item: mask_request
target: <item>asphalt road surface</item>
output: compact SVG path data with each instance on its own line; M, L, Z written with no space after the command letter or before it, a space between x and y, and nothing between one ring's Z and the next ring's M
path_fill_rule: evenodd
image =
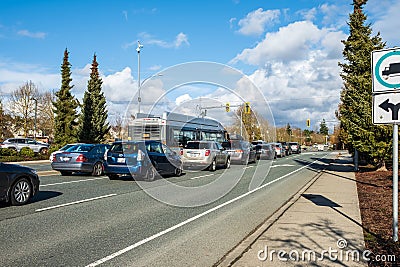
M83 175L60 176L58 172L52 171L49 163L32 163L28 165L38 170L41 180L40 192L28 205L17 207L0 204L0 225L2 241L0 245L0 266L212 266L286 202L302 187L323 169L333 156L328 152L309 152L289 156L272 161L260 160L257 164L241 165L232 165L229 170L220 169L216 171L187 172L181 177L169 177L151 182L135 181L129 177L122 177L117 180L109 180L107 176L94 177ZM210 204L205 200L211 196L205 188L221 177L230 178L238 181L233 188L229 189L231 181L215 183L216 190L230 189ZM148 192L156 189L160 192L167 192L170 203L188 203L187 207L166 204L149 196ZM192 190L175 193L169 192L163 181L167 181L182 188L191 188ZM195 203L203 203L198 207Z

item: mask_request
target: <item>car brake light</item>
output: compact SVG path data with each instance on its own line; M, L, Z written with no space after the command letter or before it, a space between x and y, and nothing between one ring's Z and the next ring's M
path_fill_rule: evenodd
M82 154L81 154L77 157L76 162L86 162L87 160L87 158Z
M183 153L183 149L180 149L180 154L182 157Z
M208 148L205 152L205 156L209 156L210 154L210 150Z
M54 153L52 159L53 162L56 161L56 155Z

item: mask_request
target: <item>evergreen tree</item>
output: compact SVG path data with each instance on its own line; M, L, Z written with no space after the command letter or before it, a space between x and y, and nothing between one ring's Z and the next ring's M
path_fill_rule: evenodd
M53 102L55 119L54 120L54 143L58 145L63 145L67 143L71 143L76 142L76 132L77 120L78 116L76 110L78 106L78 102L75 98L71 93L71 90L74 86L70 84L72 80L71 75L71 65L68 60L69 60L69 52L65 48L63 62L61 66L62 81L60 90L56 92L56 100L57 101Z
M286 132L289 137L289 141L291 139L292 131L290 124L288 123L286 127Z
M104 141L109 131L110 127L107 121L108 113L106 107L106 100L103 92L102 91L102 80L100 77L98 70L98 63L96 59L96 55L94 55L91 70L90 78L88 82L88 86L83 98L82 111L78 133L78 138L80 142L93 143L100 143Z
M367 17L363 12L363 6L368 1L364 0L353 0L353 4L354 8L353 13L349 15L349 20L350 33L347 40L342 41L344 45L343 55L345 59L345 63L338 63L342 70L341 76L344 82L344 86L341 93L341 102L337 114L340 124L341 131L340 138L352 153L354 148L358 150L363 157L370 162L374 162L384 167L389 152L391 147L391 127L385 126L377 126L372 124L372 91L371 68L371 51L384 48L385 44L382 40L379 34L371 37L372 30L369 24L366 24Z
M328 135L329 130L326 124L325 119L323 119L323 120L320 124L320 134L324 135Z

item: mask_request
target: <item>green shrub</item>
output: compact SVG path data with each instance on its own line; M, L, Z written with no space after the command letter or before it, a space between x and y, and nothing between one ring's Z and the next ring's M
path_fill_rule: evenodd
M28 147L24 147L20 150L19 154L20 156L27 157L33 157L35 156L35 152L34 154L33 150Z
M16 156L18 154L16 150L8 148L0 148L0 156Z

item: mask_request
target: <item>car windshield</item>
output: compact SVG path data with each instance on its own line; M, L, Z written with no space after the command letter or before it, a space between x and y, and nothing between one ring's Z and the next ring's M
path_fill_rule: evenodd
M84 145L75 145L71 147L64 151L71 152L89 152L94 146L95 145L86 144Z
M185 147L188 149L206 149L210 148L210 143L198 142L188 142L187 146Z

